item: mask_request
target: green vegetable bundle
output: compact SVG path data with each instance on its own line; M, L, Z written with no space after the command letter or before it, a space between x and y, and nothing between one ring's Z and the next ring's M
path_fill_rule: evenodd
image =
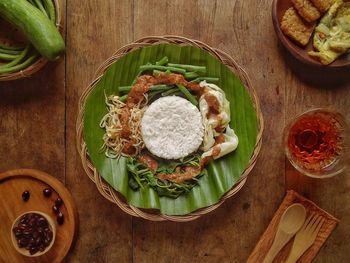
M143 189L146 184L151 187L157 192L159 196L166 196L172 198L176 198L184 193L188 193L192 188L198 184L198 179L202 176L207 173L207 169L202 170L199 175L181 183L177 183L169 180L163 180L156 176L157 173L171 174L176 172L176 168L179 167L192 166L199 167L200 158L200 154L194 154L178 160L175 160L167 162L160 162L157 170L153 172L144 164L137 161L137 159L129 156L127 163L127 168L129 172L129 186L134 190Z
M56 21L55 12L55 8L52 0L0 0L0 16L9 21L25 35L30 42L26 47L15 47L4 45L0 45L0 61L5 61L6 63L0 65L0 74L5 74L20 71L34 63L41 55L51 60L55 59L64 52L65 46L62 38L55 25Z

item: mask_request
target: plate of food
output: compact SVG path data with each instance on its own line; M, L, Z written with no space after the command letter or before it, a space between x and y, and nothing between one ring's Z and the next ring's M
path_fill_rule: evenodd
M272 15L274 27L278 37L282 43L291 54L301 61L310 65L337 68L349 66L350 62L349 50L350 48L350 2L345 0L274 0L273 4Z
M244 185L247 175L253 167L260 149L263 124L258 100L246 74L229 56L198 41L189 40L185 38L168 36L145 38L120 49L99 68L95 79L82 95L77 123L78 148L86 171L104 196L117 204L125 211L132 215L154 220L189 221L215 209L227 198L236 193Z

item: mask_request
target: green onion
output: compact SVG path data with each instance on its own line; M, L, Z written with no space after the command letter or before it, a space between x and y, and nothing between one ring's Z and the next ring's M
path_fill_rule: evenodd
M189 92L187 88L180 84L176 84L176 85L179 89L192 104L196 106L198 105L198 102L194 96Z
M206 67L204 66L198 66L192 65L180 64L168 63L169 68L170 67L174 67L184 69L187 71L195 72L206 73Z

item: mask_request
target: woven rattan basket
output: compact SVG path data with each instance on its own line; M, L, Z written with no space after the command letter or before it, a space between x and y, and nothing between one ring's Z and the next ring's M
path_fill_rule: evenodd
M49 60L43 57L40 57L37 61L26 68L22 70L17 72L0 75L0 81L6 81L19 79L29 77L31 76L45 66L48 61ZM56 22L56 26L62 34L63 27L62 24L61 10L59 0L53 0L55 8Z
M184 222L194 220L214 210L222 204L225 200L234 195L242 188L246 181L248 175L255 165L262 143L263 119L257 96L245 71L227 54L217 49L212 48L202 42L178 36L163 36L159 37L146 37L138 40L117 50L114 55L104 62L97 71L93 81L83 92L80 98L79 105L79 109L76 126L77 138L77 147L82 160L83 167L89 177L96 185L100 193L108 200L116 204L125 212L133 216L142 218L153 221L162 221L166 220L180 222ZM249 93L254 104L258 119L258 131L255 148L250 160L239 181L222 197L218 203L205 208L200 209L184 216L171 216L160 214L158 210L148 209L142 209L129 205L123 196L114 190L109 184L105 182L91 162L83 136L83 128L84 108L85 102L90 93L109 67L116 61L127 53L136 49L161 43L170 43L182 45L191 45L205 50L221 61L235 73L239 77Z

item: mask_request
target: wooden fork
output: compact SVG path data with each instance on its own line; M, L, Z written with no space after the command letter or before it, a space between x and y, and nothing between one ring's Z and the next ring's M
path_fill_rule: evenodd
M302 227L297 233L295 237L293 245L291 251L287 260L285 263L295 263L302 255L314 242L320 229L322 226L325 220L322 216L312 213L307 219Z

